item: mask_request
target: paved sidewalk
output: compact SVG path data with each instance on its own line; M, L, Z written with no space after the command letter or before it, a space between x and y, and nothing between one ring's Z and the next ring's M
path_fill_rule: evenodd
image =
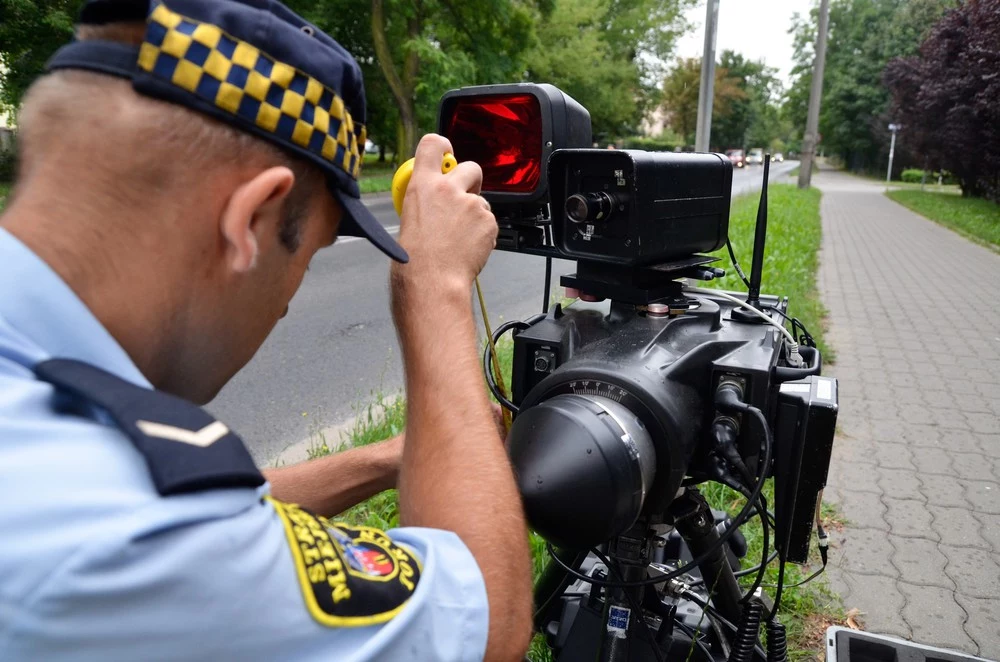
M859 607L868 629L1000 660L1000 256L889 201L880 185L834 171L821 171L813 180L823 193L821 208L824 234L819 281L822 298L830 312L828 337L838 356L832 371L840 380L840 409L837 440L825 498L839 504L850 525L833 537L831 582L848 608Z

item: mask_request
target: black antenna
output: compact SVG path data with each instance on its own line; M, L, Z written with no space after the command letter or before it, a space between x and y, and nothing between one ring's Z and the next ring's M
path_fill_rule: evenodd
M763 267L767 225L767 194L769 178L769 172L770 154L765 154L763 164L763 180L755 227L755 235L747 304L761 311L762 307L759 299ZM741 321L752 322L763 322L760 318L741 308L733 310L733 317Z

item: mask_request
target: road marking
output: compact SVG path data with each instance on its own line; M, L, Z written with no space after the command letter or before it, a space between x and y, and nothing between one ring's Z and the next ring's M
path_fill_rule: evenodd
M352 236L348 237L338 238L334 246L338 246L352 242L362 240L367 241L367 238L363 237L355 237ZM389 234L395 234L399 232L399 225L389 226L385 227L385 229Z

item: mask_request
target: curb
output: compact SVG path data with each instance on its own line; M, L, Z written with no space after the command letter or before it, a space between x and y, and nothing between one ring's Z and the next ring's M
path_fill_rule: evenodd
M325 427L309 435L306 439L290 444L266 462L265 467L274 468L296 464L309 460L310 451L319 447L324 441L332 452L341 444L350 447L349 434L355 427L358 421L359 416L355 416L333 425ZM366 409L364 416L380 416L385 408L372 406L370 415Z

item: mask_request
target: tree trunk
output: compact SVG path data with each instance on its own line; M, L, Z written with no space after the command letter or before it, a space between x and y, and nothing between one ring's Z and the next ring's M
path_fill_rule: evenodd
M416 52L411 49L405 56L402 79L397 71L389 46L386 34L383 0L372 0L372 28L373 42L379 64L389 86L391 92L399 107L401 129L397 143L397 160L408 158L415 152L417 130L414 103L414 90L419 62ZM411 38L419 36L421 27L418 4L418 15L408 22L408 33Z
M386 150L385 145L383 140L382 143L378 145L379 153L378 162L384 163L386 159Z

